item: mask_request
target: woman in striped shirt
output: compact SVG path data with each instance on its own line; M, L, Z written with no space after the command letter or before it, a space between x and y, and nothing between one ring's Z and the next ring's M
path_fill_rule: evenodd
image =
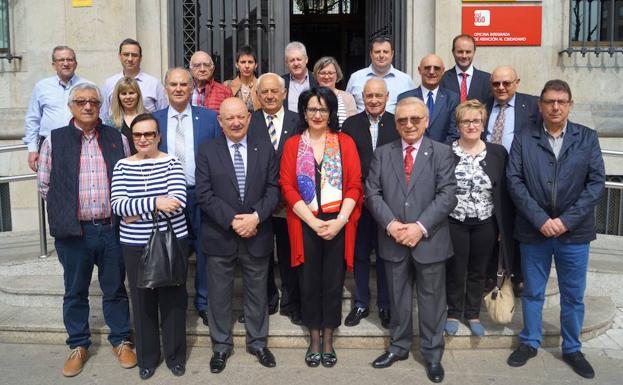
M162 317L163 341L164 355L166 363L175 376L181 376L185 373L186 350L186 312L187 294L185 285L152 289L137 288L137 274L140 257L149 239L153 227L152 212L158 211L158 224L162 230L166 228L166 216L170 219L175 233L186 255L188 250L186 240L188 233L185 216L183 210L186 203L186 188L184 170L179 160L158 150L160 135L158 123L150 113L137 115L130 127L137 154L119 161L114 168L111 186L111 203L113 212L123 218L120 225L120 238L129 284L134 319L135 339L140 378L146 379L152 376L160 360L160 351L159 310Z

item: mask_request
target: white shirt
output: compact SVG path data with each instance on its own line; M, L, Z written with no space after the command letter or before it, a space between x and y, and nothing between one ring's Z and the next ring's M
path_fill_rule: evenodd
M241 145L238 149L240 153L242 158L245 171L245 177L247 173L247 135L239 142L235 142L226 137L228 147L232 161L232 164L235 164L234 156L235 152L234 144L238 143Z
M277 142L277 146L278 146L283 128L283 124L285 116L285 110L282 105L282 107L277 113L273 114L272 122L276 132ZM263 110L263 114L265 121L267 128L269 124L268 116L269 114ZM270 133L269 136L270 138Z
M195 155L194 142L193 119L190 102L181 113L183 115L182 121L182 125L184 129L184 142L185 159L184 163L187 186L195 186ZM172 107L169 106L167 116L167 153L175 156L176 136L176 130L178 122L177 115L180 113Z
M426 104L428 100L428 95L429 91L432 91L433 93L433 102L436 103L436 98L439 88L439 86L433 90L429 90L429 89L422 85L421 86L422 95L424 103Z

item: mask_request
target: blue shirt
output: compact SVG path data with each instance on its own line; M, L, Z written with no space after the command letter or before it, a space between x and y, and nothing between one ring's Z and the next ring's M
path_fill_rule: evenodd
M367 80L373 77L381 78L385 80L389 95L385 110L391 113L394 113L398 95L416 87L409 75L403 72L398 70L391 66L388 73L381 77L375 74L371 64L369 67L359 70L352 74L347 84L346 91L352 94L356 102L358 112L364 111L363 89Z
M504 124L501 143L509 153L514 138L515 116L514 108L516 95L515 95L507 102L507 106L504 112ZM496 101L492 109L487 129L488 133L486 140L490 143L496 120L500 111L500 105Z
M70 80L66 85L63 85L59 77L56 75L41 80L35 84L25 117L25 134L23 141L28 147L28 152L37 152L39 147L39 136L47 137L53 129L67 126L72 117L72 115L68 107L68 98L71 87L79 83L88 81L75 75Z
M143 101L146 112L152 112L166 108L169 104L164 87L158 79L141 71L138 75L134 78L137 82L141 91ZM117 82L124 77L123 71L106 79L103 89L103 101L100 113L100 118L105 122L110 113L110 109L113 92Z
M195 159L193 119L192 111L190 103L188 103L184 111L181 112L182 116L182 125L184 129L184 151L185 153L184 170L187 186L195 186L195 168L196 166ZM177 115L181 113L169 106L167 114L167 154L175 154L177 136L176 135L176 130L178 122Z

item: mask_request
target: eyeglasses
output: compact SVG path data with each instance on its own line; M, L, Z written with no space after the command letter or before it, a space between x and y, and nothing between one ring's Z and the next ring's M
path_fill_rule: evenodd
M143 137L148 140L152 140L156 137L157 133L156 131L149 131L145 132L132 132L132 137L134 141L138 141L139 140Z
M76 99L72 100L72 103L78 106L82 107L86 106L87 103L94 107L99 107L101 103L99 100L93 99Z
M54 59L54 62L61 63L74 63L75 61L75 59L73 58L57 58L59 59Z
M325 108L306 108L307 115L314 116L318 113L320 113L321 116L325 116L329 114L329 110Z
M414 126L419 124L423 121L425 117L423 116L413 116L409 117L405 117L399 118L395 121L401 126L403 126L410 122Z
M204 67L208 69L210 69L214 67L214 64L210 63L193 63L195 64L191 64L191 68L196 69Z
M423 67L425 71L430 71L432 69L437 72L442 70L442 67L440 66L436 66L428 65Z
M502 85L504 88L508 88L509 87L514 83L517 81L515 80L511 80L513 81L492 81L491 84L494 88L498 88Z
M476 126L476 127L481 125L483 121L482 119L477 119L469 120L465 119L467 120L461 120L459 121L459 125L462 127L468 127L471 125Z
M569 100L547 99L542 99L540 102L545 105L549 106L553 106L557 103L559 105L564 107L570 104L572 102Z
M324 77L328 77L336 75L337 72L335 71L322 71L317 73L319 74L317 75Z

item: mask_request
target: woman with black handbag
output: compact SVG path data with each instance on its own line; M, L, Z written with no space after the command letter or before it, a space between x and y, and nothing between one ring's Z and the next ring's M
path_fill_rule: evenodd
M164 358L167 365L174 375L179 376L185 374L186 350L186 261L188 250L186 239L188 232L183 210L186 203L186 192L185 177L182 165L178 159L158 150L160 131L156 119L149 113L137 115L131 125L132 139L137 150L136 154L117 163L113 171L111 186L111 200L113 213L123 218L120 224L120 238L129 284L134 321L135 341L140 378L146 379L152 376L160 361L160 325L162 326ZM183 271L172 271L159 257L183 260ZM153 281L154 272L177 273L177 279Z

